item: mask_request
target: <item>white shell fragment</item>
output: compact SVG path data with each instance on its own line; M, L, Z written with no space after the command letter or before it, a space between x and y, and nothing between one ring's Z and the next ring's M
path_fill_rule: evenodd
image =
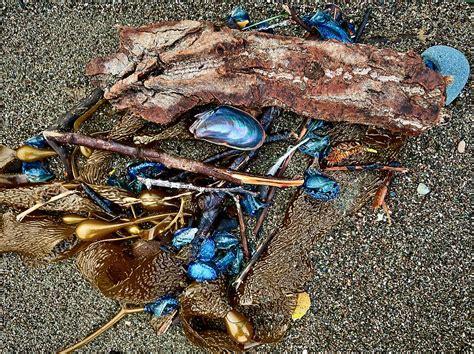
M461 154L465 152L466 146L466 142L463 140L462 140L458 143L457 150Z
M418 194L423 196L424 195L428 195L426 194L430 193L430 189L427 185L423 183L419 183L418 187L417 188L417 192Z

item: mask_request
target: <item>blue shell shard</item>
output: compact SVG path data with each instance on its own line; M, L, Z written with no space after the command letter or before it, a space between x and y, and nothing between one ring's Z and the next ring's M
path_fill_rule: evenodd
M248 12L240 6L236 6L232 11L230 15L228 16L227 21L227 25L232 28L242 29L247 26L250 22L250 18Z
M41 149L48 148L49 146L48 142L46 140L43 135L38 135L28 139L23 143L26 145Z
M194 238L198 230L199 229L195 228L188 227L186 228L182 228L176 231L173 236L172 241L172 245L179 250L180 249L184 246L190 244Z
M155 178L159 176L166 168L163 164L155 162L142 162L138 163L132 163L127 166L127 172L128 176L132 181L138 177L149 178Z
M337 198L340 192L340 187L336 181L332 179L318 171L313 169L309 169L305 172L303 188L306 194L318 200L324 201L328 201Z
M215 262L216 267L220 273L226 271L236 258L236 254L234 250L230 250L218 259Z
M211 281L217 279L218 273L215 267L212 263L208 262L195 261L190 263L188 267L187 273L188 277L199 282L207 281Z
M262 145L266 136L263 128L259 122L253 117L245 112L230 106L220 106L216 108L197 115L196 116L197 120L190 126L190 131L194 134L195 138L205 140L217 144L227 146L234 149L243 150L254 150Z
M351 43L353 42L348 33L342 28L340 24L333 19L329 13L321 11L317 11L315 14L303 16L302 20L310 27L313 27L317 29L319 33L322 40L334 39L346 43Z
M429 68L438 72L444 76L451 76L452 80L447 84L446 91L446 100L445 104L448 105L458 96L464 87L468 80L470 75L470 71L469 62L462 52L452 47L441 45L433 46L425 50L421 55L425 63Z
M331 122L330 124L329 122L317 119L312 119L307 126L307 129L308 133L309 133L325 129L331 126Z
M258 198L254 196L246 193L240 201L241 206L244 212L249 215L253 217L257 216L259 210L265 207L267 204L263 202Z
M228 270L228 273L232 275L235 275L239 273L242 267L244 258L243 252L241 248L237 248L235 253L235 257L233 261Z
M27 178L29 182L36 183L41 183L46 182L55 178L55 175L50 172L44 165L41 161L35 161L33 162L22 162L22 172Z
M205 261L203 262L210 261L215 256L216 252L216 245L214 241L214 240L208 238L204 240L201 244L199 251L198 256L197 256L200 261Z
M154 301L155 302L145 304L144 308L144 312L151 314L157 317L164 316L168 315L178 308L178 300L170 295L165 295Z
M299 150L304 153L313 157L322 158L328 155L330 148L330 137L327 135L323 136L312 134L310 134L310 140L305 143L299 147Z
M239 240L236 237L229 233L225 231L216 231L218 232L214 232L213 237L212 237L218 250L227 250L239 244Z

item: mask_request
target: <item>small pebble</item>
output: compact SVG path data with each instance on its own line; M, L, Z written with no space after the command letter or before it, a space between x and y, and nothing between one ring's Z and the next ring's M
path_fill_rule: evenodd
M465 152L466 146L466 142L463 140L461 140L458 144L458 145L457 149L460 154L461 152L461 154Z
M430 188L426 185L423 183L419 183L419 184L417 188L417 193L420 195L425 195L429 193L430 192Z

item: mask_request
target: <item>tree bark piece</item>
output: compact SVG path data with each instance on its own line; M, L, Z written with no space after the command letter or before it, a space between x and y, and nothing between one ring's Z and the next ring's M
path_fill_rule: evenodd
M446 82L442 76L426 67L419 55L411 51L404 53L357 44L349 45L333 41L307 41L301 38L254 32L243 32L226 28L219 29L207 22L191 21L160 22L137 28L123 26L120 30L120 50L109 56L92 59L85 71L106 89L105 97L118 109L127 109L153 122L164 124L171 122L194 107L207 104L229 104L251 111L257 111L266 106L278 106L304 116L328 120L373 125L410 134L418 134L440 122Z

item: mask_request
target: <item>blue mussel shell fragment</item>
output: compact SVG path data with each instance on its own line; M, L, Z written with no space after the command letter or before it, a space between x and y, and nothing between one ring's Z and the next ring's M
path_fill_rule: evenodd
M236 237L229 233L225 231L216 231L213 235L213 239L218 250L228 250L235 246L239 244L239 240Z
M178 300L170 295L165 295L154 301L155 302L145 304L144 309L145 313L151 314L157 317L164 316L168 315L178 308Z
M250 22L250 18L248 12L240 6L236 6L232 11L230 15L228 16L227 21L227 25L232 28L241 29L242 29L247 26Z
M329 201L337 198L340 193L340 187L336 181L332 179L318 171L314 169L309 169L305 172L303 189L305 193L314 198L318 200L325 201Z
M241 206L244 212L249 215L253 217L257 216L259 210L265 207L267 204L263 202L258 198L250 194L244 194L244 195L240 201Z
M218 276L218 272L214 264L210 262L194 261L189 264L187 272L188 277L195 280L199 282L208 281L216 280Z
M229 267L234 261L236 257L236 254L234 250L230 250L221 257L215 261L216 268L217 268L219 272L223 272L227 270Z
M48 142L46 140L43 135L38 135L30 138L25 141L24 144L27 145L37 148L41 149L48 148L49 146Z
M353 41L347 32L341 27L340 23L336 22L327 11L318 11L311 15L306 15L301 18L309 27L313 27L317 29L320 35L321 39L326 40L330 39L334 39L346 43L353 43Z
M253 117L245 112L230 106L220 106L216 108L196 115L196 121L190 126L190 132L194 134L195 138L205 140L217 144L240 150L253 150L261 146L265 139L265 131L259 122Z
M448 46L440 45L436 45L425 50L421 55L427 67L438 72L444 76L451 76L452 80L447 84L446 91L446 100L445 104L448 105L459 95L469 79L470 71L469 63L463 53L456 49Z
M155 178L159 176L166 168L163 164L160 163L147 161L147 162L134 163L127 165L127 174L131 180L138 178L136 177L151 178Z
M187 228L182 228L176 231L173 236L172 241L172 245L179 250L180 249L186 245L190 244L193 240L198 230L197 228L185 227Z
M204 240L201 244L198 255L198 259L205 262L210 260L213 259L216 253L216 246L215 241L209 238Z
M36 183L41 183L46 182L55 178L54 174L47 170L43 162L39 161L35 161L33 162L22 162L22 172L27 178L29 182Z
M330 148L330 137L327 135L323 136L313 134L309 135L310 140L304 144L299 147L299 150L304 153L311 156L316 157L321 159L329 154Z

